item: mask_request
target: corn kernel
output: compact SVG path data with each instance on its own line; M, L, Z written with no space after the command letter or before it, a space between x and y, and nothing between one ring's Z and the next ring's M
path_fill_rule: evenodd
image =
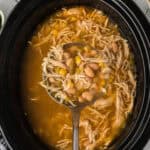
M54 22L53 28L56 30L60 29L60 25L57 21L55 24Z
M53 30L52 33L54 36L57 36L58 33L57 30Z
M109 79L109 82L112 83L114 79L115 78L111 75Z
M105 84L105 80L101 80L100 83L101 86L104 86Z
M78 68L76 68L76 72L77 74L81 73L81 70Z
M59 74L65 76L67 73L68 72L64 69L60 69L59 72Z
M55 71L58 75L60 70L60 69L61 68L57 67L56 66Z
M81 62L81 58L78 56L76 56L75 59L76 64L79 65Z
M62 22L61 25L61 27L64 27L62 28L66 27L66 22Z
M87 46L85 46L84 49L85 52L89 52L89 50Z
M77 20L76 17L71 17L71 21L76 21Z
M66 101L69 101L70 99L67 95L65 98Z
M70 80L69 79L67 85L69 88L73 88L74 87L74 83Z
M100 61L99 66L102 68L106 67L106 66L102 61L101 63Z

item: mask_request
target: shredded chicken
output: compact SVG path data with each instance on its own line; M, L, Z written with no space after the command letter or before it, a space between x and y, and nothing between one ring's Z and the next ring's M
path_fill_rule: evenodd
M73 8L64 8L49 19L47 23L41 27L38 33L38 39L36 43L34 40L29 43L31 47L40 49L40 53L45 56L43 49L43 45L49 45L49 51L48 56L44 58L42 68L45 75L44 81L40 84L45 88L55 94L55 97L59 98L61 103L69 96L65 92L69 90L68 82L74 81L79 89L83 87L88 88L92 87L90 79L86 77L82 69L81 73L60 75L56 73L55 69L58 67L67 70L66 60L63 56L64 52L62 46L67 43L74 42L81 42L87 44L96 49L96 56L85 56L80 52L77 54L84 63L79 67L84 68L85 65L92 63L97 63L100 67L100 71L94 76L99 76L99 79L97 83L101 90L105 93L103 97L95 102L92 106L86 107L81 114L80 125L80 149L91 150L98 149L102 150L106 149L116 136L116 132L120 132L120 128L123 128L129 115L132 111L134 104L136 85L135 64L130 62L130 57L132 54L127 40L124 39L119 33L117 25L113 24L108 17L98 10L84 7L75 7ZM72 130L71 126L64 124L58 133L61 141L57 141L56 147L61 150L71 149L72 139L67 134L67 132ZM53 84L47 84L46 80L52 80ZM73 101L68 101L74 106L74 98L72 95ZM91 80L97 80L96 78ZM62 86L59 86L61 82ZM42 33L46 32L46 34Z

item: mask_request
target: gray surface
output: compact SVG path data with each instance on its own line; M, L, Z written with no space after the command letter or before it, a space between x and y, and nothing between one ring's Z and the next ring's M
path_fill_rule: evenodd
M149 20L150 22L150 9L147 3L148 3L148 0L134 0L137 4L142 10L146 16Z
M16 1L20 1L18 0L0 0L0 9L4 11L4 14L6 18L7 18L12 10L16 4ZM148 19L150 22L150 8L148 7L147 0L134 0L141 9ZM9 145L6 141L4 135L1 130L0 128L0 150L5 150L9 149ZM144 150L150 150L150 140L145 147Z

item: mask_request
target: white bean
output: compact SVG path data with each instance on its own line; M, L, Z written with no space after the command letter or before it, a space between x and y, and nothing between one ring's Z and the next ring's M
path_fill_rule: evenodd
M67 93L70 94L75 94L76 92L75 88L71 88L67 90Z
M83 103L84 101L84 99L81 95L78 99L80 103Z
M91 89L98 90L98 85L95 83L93 83L91 87Z
M68 67L72 67L73 63L73 59L71 58L70 58L66 60L66 64Z
M94 73L92 69L90 67L86 66L84 70L86 75L89 77L93 78L95 74Z
M70 58L70 54L66 52L63 54L65 59L66 59Z
M96 71L97 70L100 68L98 64L96 63L92 63L88 65L92 68L92 69Z
M92 56L94 56L98 53L94 50L92 50L90 54Z
M93 94L91 92L87 91L88 92L83 92L82 95L82 97L88 101L92 101L93 97Z
M54 78L50 77L48 79L50 83L54 83L56 80Z

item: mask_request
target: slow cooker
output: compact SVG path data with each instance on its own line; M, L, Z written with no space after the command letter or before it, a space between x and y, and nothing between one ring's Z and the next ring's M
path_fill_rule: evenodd
M16 7L10 16L6 24L0 37L0 123L7 140L11 148L15 150L46 150L49 148L41 142L34 134L24 114L22 107L21 101L22 97L20 87L21 89L20 80L20 74L22 59L24 54L27 41L32 34L37 25L43 20L44 20L46 16L50 15L63 7L72 6L83 5L88 6L99 9L103 11L116 23L118 23L121 34L128 40L131 47L133 51L135 59L137 71L137 85L135 103L133 112L129 119L126 127L119 137L110 145L109 149L121 150L142 149L144 142L148 139L147 135L150 118L150 30L150 26L148 22L142 13L132 1L122 0L32 0L28 1L26 0L22 0Z

